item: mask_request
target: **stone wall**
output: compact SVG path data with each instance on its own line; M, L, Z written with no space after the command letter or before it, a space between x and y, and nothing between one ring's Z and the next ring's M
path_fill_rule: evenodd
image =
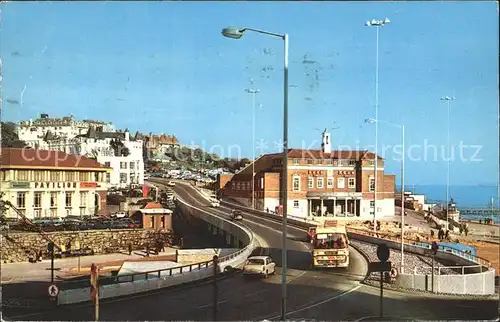
M156 238L166 238L167 236L163 233L157 233L153 231L141 229L115 229L113 230L94 230L67 232L57 232L45 233L58 245L66 245L71 242L71 249L77 249L79 243L80 249L91 249L94 254L99 254L114 253L122 251L128 252L128 246L131 242L133 250L141 249L142 251L148 243L154 248ZM34 251L43 253L42 258L48 258L47 248L48 242L44 237L37 233L30 233L16 232L16 233L1 234L0 241L1 260L3 263L28 261L29 254Z

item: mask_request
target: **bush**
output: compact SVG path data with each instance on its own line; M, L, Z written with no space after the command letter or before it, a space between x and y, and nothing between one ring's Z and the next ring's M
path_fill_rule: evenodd
M121 202L125 202L126 200L127 199L123 196L116 194L109 194L111 195L107 195L107 204L110 205L120 205Z

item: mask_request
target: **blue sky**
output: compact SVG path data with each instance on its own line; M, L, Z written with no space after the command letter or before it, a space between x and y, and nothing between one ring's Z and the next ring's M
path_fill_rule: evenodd
M498 159L498 12L496 2L256 2L146 2L2 3L2 17L0 50L3 66L3 119L13 121L32 118L43 112L57 117L72 114L77 118L88 118L112 121L120 128L150 132L175 134L182 143L201 145L207 150L227 156L238 156L238 149L231 145L239 145L243 156L252 156L252 100L244 88L258 88L256 119L257 154L277 151L276 143L282 136L282 97L283 45L281 40L250 33L238 41L221 37L220 30L226 26L247 26L290 35L290 91L289 134L291 147L319 147L320 129L332 127L332 143L346 147L374 149L374 125L362 124L365 118L374 117L376 30L363 25L367 19L390 17L391 23L380 30L380 46L379 119L406 125L406 147L414 146L406 164L406 180L418 184L446 183L446 163L440 149L446 146L446 106L438 99L446 95L453 96L450 140L456 151L461 141L465 146L461 161L457 152L451 164L451 184L496 183ZM397 128L379 124L379 146L400 144L401 136ZM388 170L400 175L400 150L389 148L385 154ZM433 158L433 147L437 146L437 157Z

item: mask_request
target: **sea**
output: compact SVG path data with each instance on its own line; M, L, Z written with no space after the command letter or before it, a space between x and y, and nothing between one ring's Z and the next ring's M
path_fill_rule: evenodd
M453 199L458 209L471 207L476 208L491 208L492 202L495 208L499 208L498 189L496 185L449 185L449 197ZM446 198L446 185L409 185L405 187L405 191L410 191L415 194L421 194L425 195L428 202L442 202L444 205ZM484 216L472 215L468 216L464 215L463 220L475 220L484 219ZM499 223L499 217L495 215L494 220L495 223Z

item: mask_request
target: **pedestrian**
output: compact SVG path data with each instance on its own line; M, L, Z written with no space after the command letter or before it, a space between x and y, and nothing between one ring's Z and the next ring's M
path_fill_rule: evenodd
M130 242L128 245L128 251L129 255L132 255L132 245Z
M150 251L150 247L148 243L146 246L146 257L149 257Z
M449 239L449 230L446 230L445 235L445 239Z

